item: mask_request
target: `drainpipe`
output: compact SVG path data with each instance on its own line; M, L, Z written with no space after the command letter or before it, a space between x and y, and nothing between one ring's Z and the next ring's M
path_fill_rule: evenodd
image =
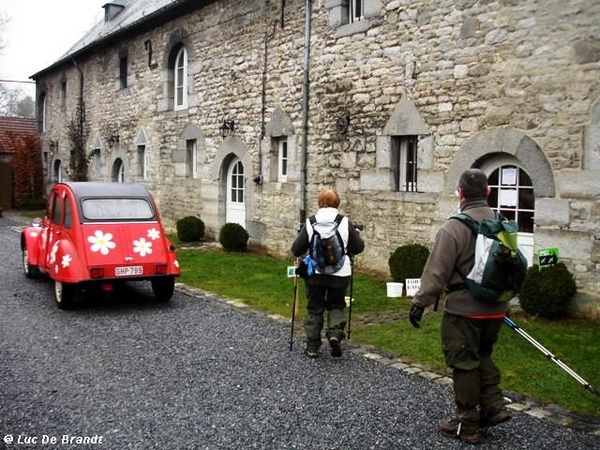
M304 224L306 220L307 206L307 150L308 128L309 89L309 71L310 49L311 18L312 6L312 0L306 0L305 11L305 37L304 70L303 91L302 114L302 128L303 132L302 137L300 161L301 177L301 187L300 197L301 201L300 212L300 225Z

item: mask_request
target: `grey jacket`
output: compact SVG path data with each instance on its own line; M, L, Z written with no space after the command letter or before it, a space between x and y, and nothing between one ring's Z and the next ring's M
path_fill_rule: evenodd
M467 275L473 267L476 238L470 228L458 220L448 219L439 230L424 269L419 290L413 299L413 303L425 307L434 304L441 292L448 286L465 282L460 273ZM508 310L508 303L488 304L475 300L467 289L463 289L450 292L447 291L444 311L451 314L463 316L477 316L496 315L504 313ZM467 214L477 221L494 217L494 212L487 204L486 200L464 202L461 206L461 211Z

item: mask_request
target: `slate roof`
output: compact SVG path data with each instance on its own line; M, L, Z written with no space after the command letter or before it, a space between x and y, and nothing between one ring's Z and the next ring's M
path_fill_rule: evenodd
M36 121L35 119L22 118L16 117L0 117L0 153L4 153L6 152L10 153L14 152L12 145L14 141L15 137L19 137L34 136L38 133Z
M121 5L125 8L110 20L106 21L104 17L95 25L61 57L49 67L43 69L29 78L35 79L50 71L54 68L66 62L71 63L71 59L95 50L94 49L117 40L126 33L137 30L143 32L153 28L157 22L169 20L187 12L213 2L204 0L109 0L105 5Z

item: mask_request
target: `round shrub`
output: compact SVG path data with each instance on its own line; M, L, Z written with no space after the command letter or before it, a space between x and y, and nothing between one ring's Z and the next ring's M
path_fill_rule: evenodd
M576 284L573 276L569 271L564 263L560 262L555 265L545 268L540 271L537 265L530 267L527 272L519 298L521 307L529 314L542 317L549 319L559 319L567 316L571 300L576 292Z
M398 247L390 256L388 262L391 276L393 281L404 283L406 278L420 278L422 274L426 262L430 252L428 248L420 244L410 244Z
M219 235L219 241L226 251L239 252L243 252L247 251L247 246L249 235L245 229L240 225L236 223L226 223L221 229Z
M200 218L193 216L188 216L181 219L176 222L177 236L180 241L185 242L194 242L199 240L204 237L205 228L205 224Z

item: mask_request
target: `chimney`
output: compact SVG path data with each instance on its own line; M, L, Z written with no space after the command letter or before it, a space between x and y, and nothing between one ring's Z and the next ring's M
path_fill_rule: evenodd
M105 4L103 7L105 11L105 22L108 22L115 18L125 7L126 1L120 0L115 0Z

